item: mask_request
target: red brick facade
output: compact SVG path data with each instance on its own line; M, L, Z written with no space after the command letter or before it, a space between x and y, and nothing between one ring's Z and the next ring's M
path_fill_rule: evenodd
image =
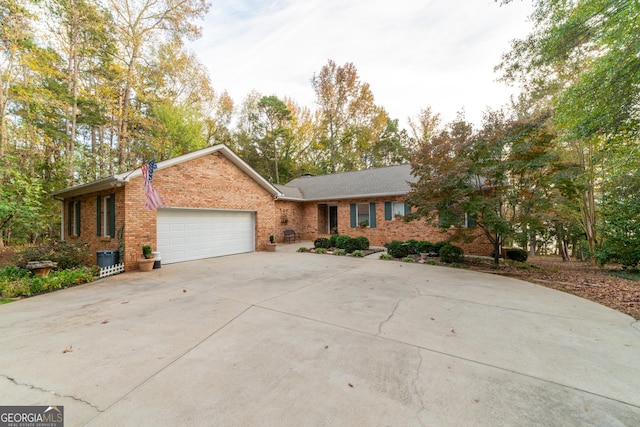
M249 211L255 213L255 250L264 250L272 233L278 242L282 242L284 230L293 229L305 240L313 240L321 236L329 236L331 217L338 233L353 237L366 236L372 244L378 246L396 240L405 241L409 239L436 241L448 240L455 230L444 232L421 221L406 222L400 218L385 219L385 202L403 202L402 197L305 202L285 200L275 200L275 189L245 167L230 152L213 151L162 167L154 173L153 184L163 199L163 208L196 208ZM98 250L118 250L123 241L125 270L137 269L137 259L141 257L142 245L150 245L153 251L157 251L157 210L146 210L144 206L145 200L142 178L139 173L108 181L111 188L74 197L67 197L64 201L64 235L67 240L76 241L80 240L88 243L93 257ZM104 236L104 219L100 235L97 230L97 198L112 194L115 198L115 225L114 236ZM351 227L350 206L354 203L375 204L376 227ZM482 238L471 243L461 244L467 253L489 255L492 247ZM70 216L69 205L80 201L80 236L68 232L70 218L73 224L76 218ZM101 204L101 218L106 218L106 202Z
M337 210L337 233L353 237L364 236L368 238L371 245L381 246L394 240L406 241L410 239L423 240L434 242L451 239L458 230L454 229L443 231L439 228L428 225L424 220L418 220L405 222L403 218L398 219L394 217L389 220L385 219L385 202L404 202L403 197L390 197L386 198L351 199L317 202L303 202L295 206L295 202L276 201L276 210L283 210L291 212L299 212L300 216L289 221L286 227L279 229L291 228L301 234L303 239L314 240L318 237L328 237L330 230L328 222L328 206L335 206ZM355 227L351 227L351 204L359 203L375 203L376 221L376 227L360 227L357 223ZM479 237L469 242L456 242L455 244L462 247L466 253L481 255L491 255L492 247L486 240L478 229L469 229L469 233Z
M165 208L197 208L243 210L255 212L256 224L256 250L262 250L269 240L269 235L277 233L276 226L280 219L275 210L274 198L267 190L218 152L214 152L201 157L158 170L154 174L153 185L162 197ZM123 235L125 246L124 254L125 270L137 269L137 259L141 257L142 245L151 245L153 251L157 250L157 210L147 211L144 206L145 200L142 177L138 176L125 183L124 188L116 188L116 229L120 230L124 223ZM96 195L101 194L110 194L108 190L65 200L64 222L67 224L69 214L68 205L70 201L81 200L81 235L77 237L65 235L70 240L81 240L89 243L91 252L102 250L117 250L120 242L117 238L107 238L96 236Z

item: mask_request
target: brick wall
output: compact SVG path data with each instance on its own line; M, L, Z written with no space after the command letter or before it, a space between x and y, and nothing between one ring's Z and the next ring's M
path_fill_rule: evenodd
M389 220L385 220L385 203L390 201L403 202L403 198L399 197L388 198L354 199L330 201L321 203L315 202L302 202L302 217L298 227L304 238L310 240L323 236L328 238L327 227L327 220L319 217L319 211L321 216L325 216L327 211L323 205L337 205L338 219L338 232L352 237L363 236L369 238L371 246L381 246L394 240L406 241L410 239L423 240L434 242L451 239L460 230L452 229L443 232L440 228L427 225L423 219L414 221L406 222L402 219L393 218ZM369 203L376 202L376 227L354 228L350 227L350 204L355 203ZM476 237L467 242L461 241L454 243L464 248L465 253L481 255L491 255L492 248L480 230L475 228L463 231ZM285 202L276 202L278 206Z
M81 241L89 244L90 257L97 263L97 257L96 252L100 250L118 250L120 240L114 237L97 236L97 196L115 195L115 222L116 234L122 227L124 223L125 213L125 195L124 188L120 187L99 192L92 193L78 197L65 199L64 204L64 231L65 240L71 242L76 242ZM69 235L68 231L69 217L69 202L80 201L80 211L81 215L80 222L80 236ZM104 203L101 208L104 209Z
M269 239L269 235L276 233L276 217L279 225L280 216L276 211L273 197L262 187L219 153L215 152L204 156L163 169L155 170L152 183L163 199L165 208L204 208L254 211L256 220L256 250L263 250ZM125 265L126 270L136 268L136 260L140 257L142 245L148 244L152 246L152 250L157 250L157 222L156 211L149 211L144 208L145 202L142 177L131 179L126 188L126 206L127 224L125 228L125 237L127 243Z

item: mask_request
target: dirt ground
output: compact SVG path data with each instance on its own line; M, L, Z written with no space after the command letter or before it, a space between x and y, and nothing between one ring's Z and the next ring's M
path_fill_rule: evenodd
M563 262L559 257L533 257L525 264L502 262L499 269L493 267L491 260L482 258L467 258L463 267L474 270L513 277L547 287L570 293L601 304L622 312L640 320L640 280L632 280L614 276L613 273L620 272L619 268L610 267L604 268L593 266L588 263L575 261L569 262ZM10 248L0 249L0 267L13 264L14 251Z

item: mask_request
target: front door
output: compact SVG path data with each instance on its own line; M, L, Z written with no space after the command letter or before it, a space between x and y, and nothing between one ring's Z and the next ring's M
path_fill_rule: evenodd
M335 229L337 233L338 221L338 207L336 206L329 206L329 228L328 232L331 233L333 229L334 231Z

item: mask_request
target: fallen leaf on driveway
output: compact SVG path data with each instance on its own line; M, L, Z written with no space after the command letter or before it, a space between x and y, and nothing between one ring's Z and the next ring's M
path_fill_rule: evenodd
M64 353L72 352L73 350L71 345L67 347L63 352Z
M101 324L105 324L109 323L109 320L106 320L106 319L102 321Z
M348 386L352 388L355 387L350 383L348 383Z
M122 302L120 303L122 304L126 304L130 301L124 301Z
M453 327L451 330L452 333L455 333L455 329Z

